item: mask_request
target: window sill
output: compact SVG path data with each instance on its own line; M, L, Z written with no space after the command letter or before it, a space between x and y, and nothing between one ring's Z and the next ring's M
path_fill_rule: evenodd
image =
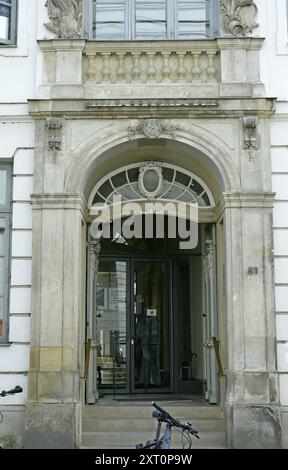
M4 44L0 43L0 49L3 48L17 48L18 46L18 44Z
M13 344L12 343L7 341L8 342L0 342L0 348L3 347L9 347Z

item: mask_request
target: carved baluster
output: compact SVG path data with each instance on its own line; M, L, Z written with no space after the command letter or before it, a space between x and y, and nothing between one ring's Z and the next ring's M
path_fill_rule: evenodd
M96 69L95 65L96 55L94 54L87 54L87 68L86 73L87 81L90 82L95 81L96 79Z
M201 69L199 63L201 52L196 52L198 53L192 53L193 58L193 62L192 73L193 81L200 81L201 79Z
M216 52L207 52L208 60L208 66L206 71L207 73L208 78L208 82L214 82L216 81L216 77L215 77L217 70L215 66L214 65L214 60L216 56Z
M104 52L106 53L101 53L101 55L103 58L103 72L102 70L103 78L103 82L107 82L111 81L111 73L109 64L109 60L111 55L111 53L108 53Z
M133 64L132 73L131 71L132 77L132 81L134 81L139 82L140 78L141 72L139 64L139 57L140 59L141 52L132 52Z
M143 67L141 69L141 74L140 78L142 83L146 83L147 82L147 78L148 62L149 58L148 60L147 52L145 51L142 52L143 63Z
M118 79L117 75L118 67L117 61L117 57L115 52L113 52L112 54L111 52L110 67L110 77L111 83L117 83ZM115 59L116 57L116 61Z
M131 52L127 52L126 55L127 59L125 67L125 82L127 83L131 83L133 79L132 73L133 67L133 59L132 54Z
M186 52L176 52L177 58L178 58L177 71L177 80L181 82L183 82L185 81L186 71L184 63L184 59L186 55Z
M122 53L116 53L116 54L118 57L118 68L117 75L119 83L124 81L125 73L125 59L126 53L120 52Z
M155 60L156 52L147 52L148 61L147 76L148 81L154 81L155 79L156 72L155 67Z
M167 82L171 80L170 73L171 72L170 68L169 61L171 54L171 52L162 52L161 54L163 58L164 63L162 71L162 80L165 82Z

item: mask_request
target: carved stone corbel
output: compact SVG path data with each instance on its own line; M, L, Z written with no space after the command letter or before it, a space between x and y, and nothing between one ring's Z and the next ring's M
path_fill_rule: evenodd
M256 5L253 0L220 0L220 8L221 20L222 32L224 36L230 36L243 37L251 35L253 31L258 25L257 21L258 9Z
M257 129L258 122L257 121L257 117L252 116L245 116L243 119L243 148L249 151L249 157L250 161L251 161L255 153L259 148L258 136Z
M56 158L57 152L61 151L62 149L62 128L63 126L62 119L54 118L50 118L52 119L47 119L48 139L48 146L49 150L53 151L53 161L56 162Z
M48 10L48 14L50 22L43 25L48 29L48 30L55 34L57 38L69 39L78 38L82 37L83 29L83 0L47 0L45 5Z

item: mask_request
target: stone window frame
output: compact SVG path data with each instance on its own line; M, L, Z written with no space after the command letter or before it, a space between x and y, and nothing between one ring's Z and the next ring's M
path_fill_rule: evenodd
M7 344L9 331L9 300L11 272L11 237L12 229L11 225L12 217L12 180L13 176L12 169L12 162L5 160L0 160L0 171L6 171L6 196L5 203L0 205L0 231L4 234L3 241L4 242L3 251L4 267L3 278L0 282L2 282L3 294L3 318L0 318L1 323L0 327L0 345L4 343Z
M178 0L167 0L167 37L158 40L166 40L205 39L211 39L218 36L219 28L219 0L205 0L207 5L207 9L209 17L209 35L205 37L199 37L191 38L179 37L178 33L177 8ZM149 40L147 41L153 40L153 37L135 39L135 0L124 0L125 10L125 21L124 25L125 29L125 37L116 39L108 36L105 38L96 38L93 34L93 6L96 0L90 0L87 2L86 23L86 28L88 32L88 36L90 40L97 40L104 41L115 40L119 41L132 40ZM156 36L154 39L157 40Z
M9 34L9 38L1 38L0 36L0 47L7 46L15 46L17 43L17 38L18 8L18 0L10 0L10 2L4 0L0 0L0 7L3 6L7 7L11 9L11 13L9 26L10 30Z

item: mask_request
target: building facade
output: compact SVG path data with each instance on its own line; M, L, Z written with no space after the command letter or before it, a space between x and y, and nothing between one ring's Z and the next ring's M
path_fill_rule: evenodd
M81 419L84 403L97 403L100 390L132 394L158 392L201 394L210 404L219 403L226 418L227 446L234 448L287 448L288 442L288 170L288 86L284 75L288 67L288 6L286 0L140 1L136 0L100 1L13 0L0 2L0 59L1 75L0 112L0 390L22 385L25 393L0 401L6 424L0 431L1 436L17 435L18 444L30 448L81 447ZM199 206L198 242L187 252L166 239L160 243L152 236L129 242L119 235L98 241L90 230L99 201L111 205L113 194L133 203L198 200ZM87 343L91 344L88 380L85 375ZM219 344L223 375L214 352ZM117 376L111 372L117 361Z

